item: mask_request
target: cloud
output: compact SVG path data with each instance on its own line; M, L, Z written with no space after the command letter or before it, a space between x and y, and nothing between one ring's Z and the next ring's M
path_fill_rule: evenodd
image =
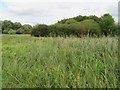
M107 8L107 11L113 16L114 16L115 21L118 22L118 14L119 12L120 13L119 11L118 13L118 7L118 3L113 3L112 5Z
M115 17L113 18L117 18L117 0L115 0L115 2L109 0L109 3L108 1L98 0L92 0L92 2L89 2L86 0L84 2L80 2L77 0L72 0L68 1L66 0L66 2L62 0L62 1L60 0L56 2L53 0L50 2L47 0L13 0L4 0L0 1L5 4L0 4L0 17L2 17L2 20L8 19L9 20L15 21L19 21L23 23L29 23L34 25L35 24L40 23L51 24L55 23L59 20L63 19L64 18L68 18L73 17L79 15L95 15L100 16L104 14L105 13L110 13ZM103 2L100 2L101 1Z

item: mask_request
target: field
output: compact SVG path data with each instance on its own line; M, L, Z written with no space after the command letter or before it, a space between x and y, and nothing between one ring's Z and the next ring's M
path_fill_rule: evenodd
M23 35L3 35L2 38L2 58L3 70L2 74L3 82L3 88L20 88L18 87L24 88L43 87L50 88L48 87L65 88L73 88L77 87L82 88L92 87L99 88L106 88L104 87L113 88L117 87L118 84L116 68L118 61L118 46L117 37L110 37L92 38L88 37L84 38L69 37L65 38L59 37L54 38L50 37L38 37L40 38Z

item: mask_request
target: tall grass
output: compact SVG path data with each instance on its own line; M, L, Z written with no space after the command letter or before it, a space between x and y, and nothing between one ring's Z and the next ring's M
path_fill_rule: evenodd
M41 37L39 38L28 36L3 35L2 50L3 73L3 87L6 88L17 87L15 88L24 87L32 87L43 87L50 88L48 87L65 88L88 88L86 87L93 88L91 87L98 88L105 88L105 87L109 88L113 88L118 87L117 84L118 83L116 69L116 65L118 61L118 56L117 39L116 37L112 38L111 37L95 38L88 38L90 37L82 38L78 38L72 37L66 38L58 37L54 38L50 37Z

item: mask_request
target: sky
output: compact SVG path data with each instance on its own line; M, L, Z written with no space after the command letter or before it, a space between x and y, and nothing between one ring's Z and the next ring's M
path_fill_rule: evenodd
M48 24L48 25L56 23L57 21L65 18L69 18L74 17L80 15L87 15L85 16L91 15L95 15L99 17L106 13L110 13L113 17L116 22L118 21L118 2L119 0L84 0L0 0L0 20L10 20L14 22L21 22L23 24L29 24L34 25L39 23L40 24Z

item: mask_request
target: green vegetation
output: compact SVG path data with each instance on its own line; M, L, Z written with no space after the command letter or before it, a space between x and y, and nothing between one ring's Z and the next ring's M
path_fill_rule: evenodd
M43 36L41 37L45 36L48 36L49 32L48 30L48 26L43 24L39 25L36 25L34 26L32 31L31 34L31 35L36 36Z
M20 36L14 35L3 35L2 51L3 73L3 87L6 88L19 88L42 87L58 87L56 88L64 87L73 88L77 87L82 88L92 87L99 88L114 88L119 87L118 84L120 82L118 78L119 73L117 72L118 64L118 46L117 37L109 37L93 38L87 37L83 38L67 37L66 38L60 37L39 37L41 38L32 37L28 35L18 35Z
M17 22L14 23L9 20L0 21L2 22L2 33L5 34L30 34L32 30L32 26L28 24L21 25L21 23ZM0 26L1 26L1 25L0 24Z
M5 34L31 34L33 36L38 36L36 37L43 36L41 37L52 36L64 36L64 37L73 35L79 37L84 36L82 35L87 36L103 36L101 35L110 36L116 36L117 34L118 29L118 25L115 22L113 18L110 14L104 14L103 16L99 17L98 17L94 15L86 16L82 16L80 15L76 17L65 19L62 20L57 23L51 25L39 24L36 25L32 27L32 26L28 24L22 25L18 22L14 22L14 23L8 20L3 21L2 24L2 33Z
M112 35L116 35L117 33L117 28L114 22L114 20L111 15L107 14L104 14L101 18L100 26L102 31L102 34L106 35L106 36L111 34Z

